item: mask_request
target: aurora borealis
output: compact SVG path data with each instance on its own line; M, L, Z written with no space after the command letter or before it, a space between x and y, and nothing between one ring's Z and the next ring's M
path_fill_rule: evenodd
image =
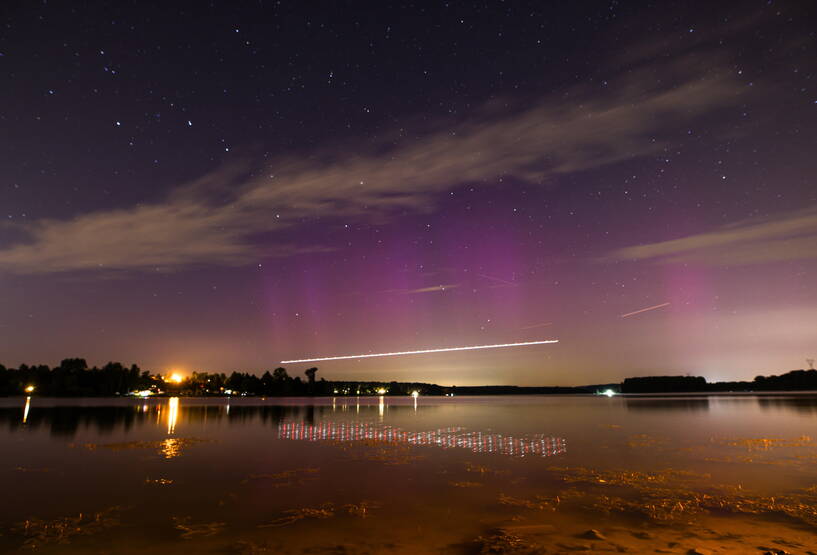
M12 2L0 14L1 123L5 139L0 150L0 349L3 364L54 363L68 356L135 362L150 370L263 371L286 359L560 339L557 345L321 363L325 378L419 380L445 384L569 385L606 382L641 374L694 374L713 380L741 379L798 368L817 355L817 156L817 56L814 6L807 2L724 2L713 5L594 2L573 6L524 3L479 5L379 3L366 10L293 3L146 5L94 2L82 6Z

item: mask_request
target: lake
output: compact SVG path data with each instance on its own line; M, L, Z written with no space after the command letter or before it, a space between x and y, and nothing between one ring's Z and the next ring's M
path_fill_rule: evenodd
M390 553L561 553L585 552L712 553L817 553L817 395L675 396L592 396L271 398L38 399L0 398L0 552L85 553Z

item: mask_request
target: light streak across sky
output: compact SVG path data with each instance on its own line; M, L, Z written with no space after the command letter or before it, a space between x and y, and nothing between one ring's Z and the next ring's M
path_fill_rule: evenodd
M337 356L281 361L282 364L291 363L298 363L337 360L354 359L407 355L459 351L488 349L514 347L558 343L557 339L551 340L544 340L525 342L502 344L485 345L431 349L409 351L367 354Z
M664 303L649 307L621 315L621 318L624 318L636 315L645 312L665 307L670 305L670 302Z
M516 287L518 283L500 278L484 274L477 274L479 277L500 283Z
M553 324L553 322L543 322L545 323L541 323L525 326L518 329L523 330L539 328L549 326Z

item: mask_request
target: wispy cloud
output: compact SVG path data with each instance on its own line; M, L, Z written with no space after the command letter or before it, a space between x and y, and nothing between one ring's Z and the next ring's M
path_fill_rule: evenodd
M744 221L709 232L661 242L627 247L614 252L611 257L623 260L640 260L653 259L672 263L695 262L717 265L746 265L790 260L817 259L817 206L807 209L773 216L767 218Z
M339 146L297 157L282 158L265 164L240 163L209 174L195 182L182 185L161 202L124 209L86 213L69 220L42 220L20 226L26 240L0 250L0 269L22 273L43 273L95 269L124 270L156 268L174 269L199 264L242 265L266 256L283 255L321 247L288 244L274 233L303 222L304 218L387 218L398 212L432 210L435 196L453 186L510 176L538 184L555 175L587 170L659 151L667 144L666 137L698 118L734 101L741 88L725 73L701 78L687 63L664 63L660 66L633 70L617 89L601 92L576 89L522 107L493 104L476 111L471 117L459 122L442 121L426 132L397 135L364 151ZM670 83L646 89L644 83Z

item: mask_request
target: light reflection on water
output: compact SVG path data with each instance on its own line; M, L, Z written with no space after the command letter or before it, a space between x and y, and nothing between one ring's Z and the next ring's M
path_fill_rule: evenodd
M181 443L178 439L172 438L167 438L161 442L161 452L165 459L170 459L179 456L181 453Z
M314 425L298 421L278 424L278 439L313 441L341 441L348 442L370 440L387 443L403 443L413 445L434 446L446 449L453 448L464 448L476 453L492 453L519 457L530 456L547 457L567 452L565 438L547 437L514 437L479 431L471 432L462 427L453 427L421 432L413 432L387 426L355 422L348 423L327 421Z
M179 408L179 397L172 397L168 399L167 418L167 431L168 435L172 435L175 431L176 426L178 418Z
M30 396L26 396L25 404L23 412L22 423L24 424L26 423L28 419L28 415L30 410L31 398Z
M804 543L802 525L817 501L817 441L811 441L817 421L817 395L756 396L524 397L450 398L343 397L316 399L46 399L35 397L0 400L0 488L13 503L0 504L0 553L20 545L20 521L50 533L63 523L98 523L66 544L48 543L51 550L99 551L126 545L153 552L178 550L239 552L268 551L317 552L358 544L376 529L385 543L404 546L404 552L451 552L448 547L488 536L497 527L520 526L514 535L528 542L525 530L548 524L556 529L557 543L577 544L576 536L593 527L613 535L635 522L655 537L655 545L631 535L615 538L632 552L652 551L676 540L685 550L700 547L739 553L746 545L685 545L680 521L701 538L717 527L720 537L745 537L752 546L765 545L762 533ZM712 499L724 504L729 525L705 523ZM382 553L383 545L370 543L358 550ZM109 514L116 507L118 517L91 518L86 515Z

